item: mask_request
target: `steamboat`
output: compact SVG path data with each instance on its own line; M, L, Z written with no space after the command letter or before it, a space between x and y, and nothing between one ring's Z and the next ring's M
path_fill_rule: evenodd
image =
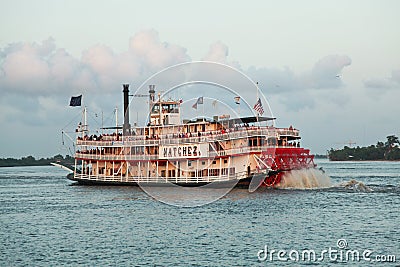
M156 97L155 86L149 86L149 112L147 125L142 127L129 125L129 84L123 84L124 121L122 126L113 128L113 133L96 135L90 135L86 122L78 124L74 166L67 178L82 184L139 185L161 186L165 185L196 186L211 184L222 186L233 183L235 186L248 187L253 177L257 177L257 186L273 187L279 184L285 172L298 169L315 168L314 158L309 149L301 148L299 131L291 126L287 128L278 128L269 124L276 118L261 116L231 118L227 116L215 116L211 119L202 117L191 120L181 120L181 100L163 100L159 93Z

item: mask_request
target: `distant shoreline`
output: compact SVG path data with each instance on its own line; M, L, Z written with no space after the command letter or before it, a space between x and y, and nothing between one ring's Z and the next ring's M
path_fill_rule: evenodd
M366 147L359 147L361 146L353 147L345 146L341 149L335 149L331 148L329 152L329 160L332 161L390 161L394 162L400 160L400 142L398 137L394 135L390 135L385 138L387 138L386 142L378 141L376 145L370 145Z
M1 165L0 168L15 167L28 167L43 166L53 166L50 163L49 164L45 164L33 165Z
M74 163L74 158L68 155L64 157L61 155L55 155L54 157L48 158L35 159L33 156L21 157L20 159L12 158L0 158L0 167L22 167L43 166L52 166L51 163L61 163L66 165ZM393 159L359 159L347 158L333 159L327 155L315 154L315 159L328 159L333 162L392 162L400 162L400 159L397 158Z
M55 155L55 156L48 158L44 158L36 159L32 156L23 157L19 159L11 158L0 158L0 167L15 167L34 166L51 166L51 163L54 162L65 164L73 164L74 160L71 156L67 155L65 158L61 155Z

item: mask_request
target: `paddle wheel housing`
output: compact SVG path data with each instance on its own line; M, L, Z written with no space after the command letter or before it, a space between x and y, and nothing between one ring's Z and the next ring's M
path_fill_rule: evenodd
M309 149L294 147L279 147L275 148L268 149L262 153L261 158L266 165L270 167L270 171L261 186L271 187L275 186L280 183L283 176L285 172L293 170L305 169L310 168L314 168L317 166L314 162L314 155L311 155Z

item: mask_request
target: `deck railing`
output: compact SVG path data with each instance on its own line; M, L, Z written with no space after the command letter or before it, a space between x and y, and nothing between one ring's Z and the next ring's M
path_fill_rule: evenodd
M92 181L114 182L131 183L158 183L162 184L173 183L182 183L180 184L189 183L193 184L198 183L209 183L216 182L233 181L243 179L247 177L247 172L241 172L233 175L209 176L202 176L194 177L184 176L176 177L178 176L171 177L153 176L140 176L142 177L134 176L117 176L95 175L97 176L92 175L75 173L74 178L77 179Z
M96 160L100 161L105 160L110 161L114 160L115 161L119 161L140 160L154 160L158 159L158 155L131 155L127 154L127 155L122 154L118 155L112 154L104 154L106 155L100 154L95 154L83 153L77 152L75 155L76 158L92 160Z
M144 136L133 136L119 137L123 140L116 140L112 141L108 140L85 140L77 139L77 145L82 146L116 147L148 146L160 145L181 144L202 143L206 142L221 141L244 138L247 138L259 136L269 137L290 136L299 137L299 130L282 129L270 128L272 129L264 128L259 129L257 128L251 128L246 130L231 131L224 133L219 132L203 133L199 136L187 137L179 137L176 135L170 134L158 136L158 139L149 139Z

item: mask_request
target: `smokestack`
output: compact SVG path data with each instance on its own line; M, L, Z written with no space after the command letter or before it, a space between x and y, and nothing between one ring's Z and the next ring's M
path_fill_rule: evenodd
M124 108L124 116L123 131L123 135L129 135L131 134L130 129L131 127L129 121L129 84L123 84L123 90Z
M149 85L149 111L151 114L151 111L153 104L155 100L155 85Z

